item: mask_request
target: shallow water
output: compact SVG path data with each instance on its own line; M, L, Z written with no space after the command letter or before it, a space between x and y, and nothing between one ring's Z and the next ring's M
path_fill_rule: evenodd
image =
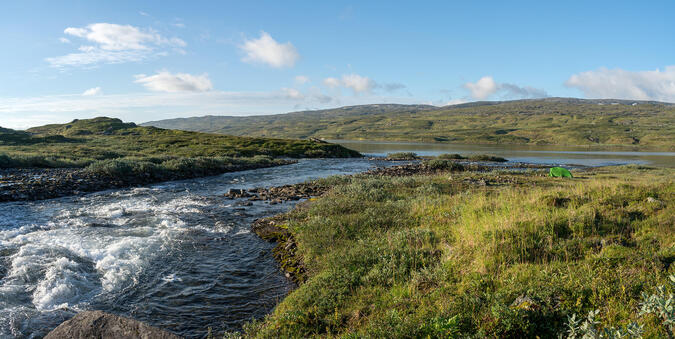
M331 141L361 152L381 156L395 152L415 152L420 155L431 156L446 153L473 154L491 154L503 157L516 162L544 164L594 166L601 166L633 164L668 167L675 167L675 152L624 151L598 150L594 148L584 147L549 146L509 145L476 145L400 142L380 142L364 141L337 140Z
M289 209L293 204L270 205L259 200L246 207L236 206L237 200L228 200L221 197L228 189L283 185L331 175L364 171L377 163L359 159L305 160L293 165L234 173L213 177L154 185L147 187L108 191L81 196L42 201L0 204L0 337L40 337L79 310L97 309L138 319L188 337L203 337L210 326L215 333L239 328L243 322L266 315L293 286L279 270L270 253L272 246L250 232L250 224L255 218L272 215Z

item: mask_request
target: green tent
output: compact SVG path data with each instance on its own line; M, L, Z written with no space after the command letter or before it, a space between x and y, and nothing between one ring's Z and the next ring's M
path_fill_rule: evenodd
M549 171L549 176L552 177L562 177L573 178L573 177L570 171L564 168L560 167L551 167Z

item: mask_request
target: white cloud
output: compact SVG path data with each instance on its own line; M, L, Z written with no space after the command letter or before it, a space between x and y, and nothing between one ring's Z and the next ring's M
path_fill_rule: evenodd
M468 101L464 99L453 99L447 102L443 105L440 106L443 106L457 105L460 104L467 103Z
M299 75L294 78L295 83L301 85L310 82L310 80L307 76Z
M102 91L100 87L96 87L88 89L81 94L84 96L93 96L102 94Z
M662 70L658 69L650 71L628 71L620 69L611 69L601 68L597 70L578 73L571 76L565 83L566 86L576 88L582 91L587 98L602 98L644 100L654 100L671 102L675 102L675 65L671 65Z
M323 80L324 85L330 88L335 88L342 87L350 89L356 94L370 92L378 86L376 82L369 78L356 74L346 74L339 79L330 77Z
M69 39L62 37L58 39L60 40L59 41L62 43L70 43L71 41Z
M154 75L150 75L140 74L135 76L136 78L135 83L140 83L148 89L153 91L162 92L202 92L211 90L213 87L211 82L207 74L197 75L198 76L185 73L179 73L173 74L167 71L161 71Z
M94 48L90 49L81 49L82 53L72 53L62 56L45 59L49 63L54 67L79 66L88 66L102 63L115 64L129 62L139 62L149 57L149 54L136 51L122 51L118 52L106 51Z
M399 83L387 83L380 86L383 88L384 88L384 90L388 92L392 92L397 90L406 88L407 87L403 84Z
M372 95L368 94L357 96L326 95L314 88L300 98L293 98L293 91L247 92L226 92L222 91L190 92L148 92L119 95L108 95L84 96L80 94L16 98L8 98L0 97L0 113L3 127L21 129L51 123L62 123L77 119L90 118L98 116L112 116L128 121L140 122L163 119L200 115L239 115L274 114L298 110L319 109L340 106L367 104L375 102L384 103L419 103L419 101L409 97L396 97Z
M522 87L511 83L498 83L490 76L484 76L474 83L469 82L465 83L463 87L468 90L469 90L471 98L478 100L484 100L493 95L497 94L506 99L517 99L534 98L549 97L546 91L529 86Z
M160 45L169 44L179 46L185 46L185 42L176 38L168 39L151 30L144 31L136 27L129 25L122 25L106 23L89 24L86 28L76 28L70 27L65 29L64 33L85 39L91 42L98 44L100 49L116 51L125 50L145 50L150 49L149 44Z
M299 54L293 45L289 42L282 44L276 41L267 33L263 31L259 39L246 40L240 48L246 54L241 60L248 63L262 63L276 68L291 67L294 65L299 58Z
M91 65L101 63L118 63L142 60L154 55L161 55L167 52L155 52L156 48L165 47L181 48L186 46L185 42L178 38L167 38L150 29L142 29L129 25L122 25L106 23L94 23L83 28L73 27L65 28L64 33L87 41L91 45L83 45L78 48L79 52L45 59L54 67L75 66Z
M491 76L485 76L480 79L475 83L468 82L464 84L464 87L469 90L472 98L479 100L485 99L496 92L498 88L497 84Z
M357 74L342 75L342 82L344 87L352 89L355 93L367 92L371 91L376 85L370 78L361 76Z
M330 77L323 80L324 85L328 86L326 87L335 88L340 87L342 83L341 82L339 79Z
M299 90L291 88L282 88L282 92L284 93L287 98L294 99L302 99L305 97L304 96Z

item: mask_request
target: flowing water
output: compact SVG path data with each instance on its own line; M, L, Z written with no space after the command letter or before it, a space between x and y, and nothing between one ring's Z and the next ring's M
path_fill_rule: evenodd
M250 206L237 206L237 200L228 200L221 197L228 189L283 185L331 175L364 171L377 163L359 159L342 160L305 160L293 165L234 173L213 177L154 185L148 187L107 191L88 195L42 201L0 204L0 337L40 337L80 310L97 309L138 319L188 337L203 337L211 326L215 332L238 329L243 322L266 315L293 286L279 270L269 251L273 246L250 232L250 224L255 218L272 215L289 209L293 204L270 205L257 200Z
M210 326L217 333L226 330L236 330L246 321L264 316L294 287L280 272L269 251L273 246L250 232L250 224L254 219L288 210L293 204L270 205L259 200L246 207L238 206L238 200L226 200L222 196L228 189L276 186L332 175L358 172L389 163L360 159L303 160L293 165L226 174L212 177L42 201L0 204L0 337L41 337L64 320L82 310L97 309L134 318L188 337L203 337ZM672 164L675 153L643 154L592 154L544 149L503 149L429 144L342 142L350 148L380 155L396 151L414 151L424 155L443 153L494 153L514 160L539 163L595 165L631 163Z

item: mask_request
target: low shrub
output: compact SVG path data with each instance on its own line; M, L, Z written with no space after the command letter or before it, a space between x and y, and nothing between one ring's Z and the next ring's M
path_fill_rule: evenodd
M451 160L441 159L431 159L433 160L428 160L423 163L431 169L436 170L440 170L461 171L465 169L463 165L458 163Z
M273 159L267 156L256 156L249 158L217 157L198 157L194 158L174 157L128 158L104 160L93 162L85 170L92 174L125 180L147 179L153 181L200 177L238 170L284 164L286 161Z
M87 159L76 160L49 156L29 155L14 155L10 156L5 154L0 154L0 168L76 168L85 166L91 161Z
M391 153L387 154L387 159L390 160L415 160L419 159L419 157L416 153L412 152L394 152L396 153Z
M495 155L476 154L478 155L471 155L467 158L472 161L477 161L496 162L507 162L508 160L502 157L494 156Z
M447 153L445 154L441 154L435 157L438 159L451 160L462 160L467 159L467 158L459 154L453 154Z

